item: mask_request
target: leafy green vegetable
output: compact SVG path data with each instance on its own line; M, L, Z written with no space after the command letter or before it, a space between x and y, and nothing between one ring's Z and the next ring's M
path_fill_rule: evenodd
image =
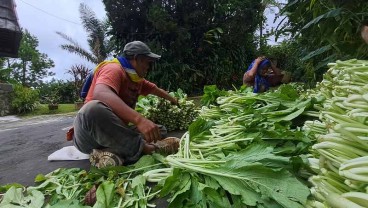
M319 143L313 145L313 157L309 158L311 169L315 170L316 174L309 179L313 186L311 190L315 199L310 204L324 204L328 207L366 207L368 203L367 196L368 179L367 175L368 171L368 164L367 160L368 156L367 130L368 126L367 118L368 114L368 102L367 98L368 90L368 61L351 59L346 61L338 61L328 64L330 68L324 76L324 79L317 85L316 89L310 91L309 97L324 97L323 102L318 107L320 111L319 116L321 122L307 122L305 129L313 134Z
M0 207L7 208L25 207L34 208L39 208L43 206L44 202L45 199L43 194L39 191L35 190L33 190L24 195L23 194L23 189L21 188L11 187L5 194L0 204Z
M180 189L174 195L172 201L177 206L177 199L181 204L184 196L190 201L195 200L193 195L187 195L189 181L186 178L185 172L195 173L191 178L192 183L197 180L202 180L202 176L198 175L200 179L194 176L200 174L214 179L217 183L204 183L203 186L207 186L217 191L225 190L234 195L240 196L243 204L251 206L256 206L267 203L265 201L272 201L279 204L283 207L303 207L309 194L309 189L295 178L289 172L280 168L288 164L288 158L272 155L272 148L260 144L253 144L243 151L231 154L224 158L225 162L218 165L209 163L212 161L205 161L201 164L194 164L193 160L180 158L176 156L168 156L167 159L171 166L182 169L182 174L174 171L174 175L168 177L162 190L167 194L171 190ZM200 200L211 200L208 198L203 198ZM186 179L188 182L181 181ZM178 180L173 184L172 182Z
M115 204L113 200L115 192L114 185L114 183L110 181L105 181L101 184L100 184L96 192L96 195L97 199L96 204L92 207L97 208L104 208L113 207L114 203Z
M187 129L189 125L198 115L197 107L195 105L193 101L188 101L186 94L184 94L179 88L177 92L171 92L169 93L179 99L179 105L173 105L168 101L159 97L151 95L144 97L140 97L140 98L136 105L136 110L144 116L154 122L158 124L164 125L168 131L178 130L182 130Z

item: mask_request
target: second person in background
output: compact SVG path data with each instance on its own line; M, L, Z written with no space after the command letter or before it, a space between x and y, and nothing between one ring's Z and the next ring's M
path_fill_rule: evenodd
M281 69L277 68L275 63L264 56L260 56L251 63L244 74L243 79L243 84L253 88L253 92L255 93L259 93L267 91L271 87L277 86L277 85L281 84L281 82L283 78L283 74L281 74Z

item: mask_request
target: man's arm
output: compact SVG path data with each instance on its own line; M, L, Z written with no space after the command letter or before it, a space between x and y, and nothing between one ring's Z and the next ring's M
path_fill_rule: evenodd
M249 71L245 72L243 78L243 83L244 85L248 85L248 83L253 83L254 81L255 76L257 72L257 69L259 65L265 58L263 55L262 57L258 57L254 62L254 63L252 67Z
M144 139L148 142L157 141L160 137L160 133L158 127L151 121L145 118L140 114L128 106L110 87L104 84L96 84L93 94L93 99L98 100L104 103L109 106L116 115L122 120L126 122L130 122L137 126L138 131L140 131L144 135Z
M169 101L173 104L178 104L178 99L172 96L166 91L162 89L157 87L151 94L152 94L165 99Z

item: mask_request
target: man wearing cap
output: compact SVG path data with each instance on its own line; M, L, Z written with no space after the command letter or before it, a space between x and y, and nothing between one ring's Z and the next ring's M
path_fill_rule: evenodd
M75 146L82 152L90 155L91 165L95 166L99 168L111 165L113 166L132 163L136 162L142 154L150 154L156 151L159 146L166 140L173 144L171 152L175 152L178 147L179 139L175 138L167 138L162 140L166 133L164 128L160 133L159 126L144 117L134 110L139 95L145 95L152 94L168 100L173 104L177 104L177 99L168 94L165 90L159 88L154 84L145 79L146 75L151 70L153 62L160 58L160 56L151 52L150 48L144 43L140 41L134 41L126 44L123 51L123 56L116 59L99 64L94 73L92 82L87 95L84 106L80 110L75 118L73 140Z

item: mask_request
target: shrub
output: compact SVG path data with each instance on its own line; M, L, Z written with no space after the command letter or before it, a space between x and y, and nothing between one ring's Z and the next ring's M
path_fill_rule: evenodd
M17 84L18 85L14 85L14 91L12 97L12 104L11 102L13 112L19 114L30 112L34 110L39 104L39 91Z

